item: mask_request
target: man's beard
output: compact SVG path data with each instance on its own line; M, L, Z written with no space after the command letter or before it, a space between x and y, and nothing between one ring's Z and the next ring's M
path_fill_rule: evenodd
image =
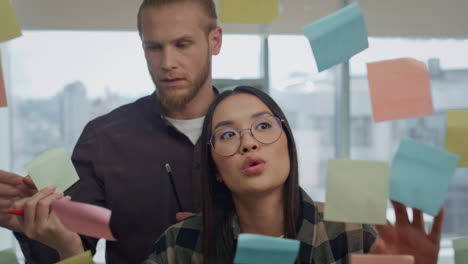
M189 103L194 99L201 89L207 80L211 69L211 63L208 57L207 60L202 67L199 75L195 77L194 82L190 84L188 93L180 96L176 96L172 95L170 89L178 89L176 88L165 87L161 89L157 87L156 92L162 106L164 110L173 111L181 111ZM157 85L154 78L153 77L156 87Z

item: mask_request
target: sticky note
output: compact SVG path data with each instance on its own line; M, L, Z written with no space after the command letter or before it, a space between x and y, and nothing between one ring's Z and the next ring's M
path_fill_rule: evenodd
M111 211L109 209L89 204L70 201L57 200L52 202L52 209L60 219L63 225L69 229L80 234L96 238L103 238L114 241L116 240L110 230L109 223L111 215Z
M409 255L377 255L365 254L367 255L361 254L352 254L351 257L351 264L406 264L414 264L414 257Z
M1 250L0 253L0 263L5 264L19 264L15 251L13 249L9 248L10 249Z
M386 213L389 188L389 164L385 162L363 161L356 161L350 160L338 159L336 160L329 160L327 172L326 201L324 209L324 220L331 221L357 223L382 224L386 224Z
M406 138L402 139L398 150L394 158L390 171L390 199L423 211L433 216L437 215L443 203L448 190L449 184L457 166L459 160L459 156L424 144L414 140Z
M298 240L287 239L254 234L240 234L238 239L236 252L234 260L234 264L293 264L297 257L299 251L300 243Z
M10 0L0 0L0 42L3 42L21 36L21 29L17 19L15 11L12 5Z
M94 262L92 259L92 255L90 251L88 250L81 254L68 258L56 263L57 264L94 264Z
M56 149L51 149L43 153L25 165L25 167L32 179L38 189L41 189L50 185L55 184L57 187L56 192L63 192L79 179L77 173L67 152L64 148L54 148Z
M3 75L3 71L1 61L1 56L0 59L0 107L5 107L9 106L7 104L6 89L4 80Z
M379 122L384 121L418 117L430 115L434 114L433 102L431 92L429 71L424 63L411 58L401 58L398 59L368 63L367 65L370 94L374 122Z
M468 237L462 237L464 238L459 238L452 241L453 246L455 254L455 264L464 264L468 263Z
M356 2L331 14L303 27L303 31L310 43L317 65L319 72L327 69L335 65L345 62L358 53L368 48L368 34L363 15L359 4Z
M278 17L279 5L278 0L254 0L256 1L248 0L220 0L219 5L219 14L220 22L225 23L252 24L267 24L272 22Z
M447 121L445 143L445 150L460 156L460 161L458 165L460 167L468 167L468 110L449 110L447 113Z

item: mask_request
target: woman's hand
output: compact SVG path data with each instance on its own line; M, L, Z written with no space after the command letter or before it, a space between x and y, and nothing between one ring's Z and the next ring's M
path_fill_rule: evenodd
M31 197L22 199L14 203L14 209L24 209L24 215L18 217L18 221L20 225L21 232L27 236L57 250L61 258L67 258L84 252L81 239L77 233L71 231L64 227L57 215L51 210L51 205L53 201L58 199L63 200L70 200L70 197L64 197L63 193L54 193L55 189L55 186L51 186L41 190Z
M405 206L397 202L392 201L395 210L396 220L395 226L388 223L385 225L377 225L376 227L379 233L379 237L372 246L371 251L372 254L398 254L411 255L415 257L415 264L435 264L437 263L444 217L444 207L440 210L439 215L435 217L432 227L431 232L427 234L424 226L423 213L417 209L413 209L413 221L410 223Z

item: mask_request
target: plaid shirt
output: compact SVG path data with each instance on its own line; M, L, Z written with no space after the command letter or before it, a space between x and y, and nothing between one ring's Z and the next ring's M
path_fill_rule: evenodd
M299 259L302 264L346 264L350 263L349 255L353 253L367 253L376 238L377 234L373 226L362 224L341 223L324 221L323 216L324 204L312 201L310 197L303 190L302 195L302 202L303 218L301 226L296 239L301 242L299 254ZM149 257L144 263L149 264L183 264L188 263L203 264L202 241L202 216L199 214L171 226L155 244ZM234 237L237 237L239 232L238 223L234 220L233 227Z

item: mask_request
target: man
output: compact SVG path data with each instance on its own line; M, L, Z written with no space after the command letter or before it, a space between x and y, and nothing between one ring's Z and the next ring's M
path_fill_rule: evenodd
M196 212L200 210L200 177L199 154L202 142L197 141L200 135L204 116L216 93L212 86L211 56L219 53L222 41L222 31L217 25L217 17L213 0L144 0L138 14L138 26L150 74L157 88L155 93L113 111L88 123L76 145L72 159L81 179L66 192L75 201L90 203L106 207L112 210L111 229L119 241L106 243L106 259L108 263L139 263L146 257L152 244L165 229L176 222L176 215L179 211ZM29 179L13 174L0 171L0 212L4 212L15 201L22 197L27 197L35 192ZM29 263L51 263L58 260L57 253L19 233L15 233ZM19 231L15 217L0 213L0 225L14 231ZM84 248L95 250L97 239L82 237ZM179 206L166 169L166 163L171 167L175 189L180 199Z

